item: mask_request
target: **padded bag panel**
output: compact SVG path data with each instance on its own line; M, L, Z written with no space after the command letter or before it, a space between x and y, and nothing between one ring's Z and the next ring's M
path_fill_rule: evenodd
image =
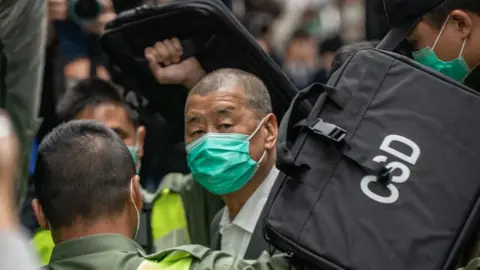
M480 96L468 88L440 74L425 68L404 57L383 51L371 49L357 52L329 82L336 89L324 88L328 91L317 101L307 122L319 118L347 130L343 143L336 143L305 128L299 132L290 155L296 165L285 167L285 144L279 138L279 168L289 174L278 179L274 193L270 196L266 221L267 235L271 243L321 269L398 270L425 270L452 269L459 255L460 250L476 226L479 214L480 177L477 170L480 159L480 145L478 141L480 106ZM373 161L380 162L392 169L390 182L380 183L362 168ZM287 117L281 122L280 133L286 128Z
M184 106L187 93L182 87L169 85L161 85L157 83L151 74L144 56L144 49L158 41L178 36L184 47L184 58L195 55L207 72L222 68L238 68L252 73L260 77L269 89L272 99L274 112L280 119L287 109L291 100L297 92L296 88L273 61L259 46L254 39L226 7L219 0L177 0L153 6L145 6L120 14L118 18L109 24L101 40L104 50L110 58L122 71L126 75L133 79L142 93L149 101L151 110L161 113L174 131L174 139L178 141L183 140L183 124ZM303 110L307 114L309 107L304 104Z

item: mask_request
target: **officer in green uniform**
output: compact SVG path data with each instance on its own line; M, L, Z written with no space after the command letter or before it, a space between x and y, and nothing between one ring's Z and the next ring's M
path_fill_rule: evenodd
M138 113L124 101L118 90L108 82L97 79L89 79L80 83L74 88L68 91L60 100L58 112L61 120L68 121L75 119L92 119L103 123L114 130L124 141L131 153L136 163L136 170L140 170L145 134L145 128L139 125ZM153 240L154 250L160 250L190 243L187 227L187 223L181 193L185 188L193 185L193 179L187 175L172 173L165 176L160 183L156 191L152 193L140 187L140 191L145 204L151 205L150 220L151 231L146 229L147 219L144 219L137 241L146 247L149 237ZM48 264L54 244L49 230L39 230L34 234L33 241L42 263ZM209 231L207 226L204 231Z
M69 269L179 269L287 269L289 262L284 256L272 257L265 254L256 261L242 261L221 252L215 252L201 246L186 246L163 251L149 256L145 255L142 249L133 239L138 231L140 219L139 214L143 202L140 190L139 179L129 152L121 138L110 129L98 122L85 120L69 122L58 127L45 137L39 148L36 168L35 191L38 199L33 201L34 212L40 225L51 230L55 245L49 264L43 268L60 270Z

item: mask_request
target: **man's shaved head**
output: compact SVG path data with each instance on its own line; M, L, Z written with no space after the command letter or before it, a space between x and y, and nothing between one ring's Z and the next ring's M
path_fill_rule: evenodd
M190 91L189 96L194 95L201 95L203 96L215 91L222 89L238 86L244 89L247 103L259 118L262 118L272 112L271 98L266 86L259 78L254 75L244 71L236 69L227 68L217 70L207 75Z

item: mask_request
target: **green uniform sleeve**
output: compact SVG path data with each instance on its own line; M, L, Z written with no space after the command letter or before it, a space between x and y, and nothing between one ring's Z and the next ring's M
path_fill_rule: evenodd
M163 251L153 255L145 256L146 260L139 266L137 270L223 270L265 270L269 269L282 270L290 269L289 261L286 256L281 255L272 257L265 252L261 257L256 260L242 260L231 256L221 251L212 251L202 246L191 245Z

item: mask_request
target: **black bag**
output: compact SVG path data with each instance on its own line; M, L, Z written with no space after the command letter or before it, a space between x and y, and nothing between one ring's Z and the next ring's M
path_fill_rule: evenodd
M145 48L165 39L175 37L180 39L184 48L183 59L193 56L197 58L206 71L210 72L222 68L234 68L241 69L256 75L264 82L270 91L274 113L281 119L298 90L275 63L263 50L224 4L217 0L177 0L152 6L144 6L122 13L113 21L107 25L105 34L101 38L102 47L111 60L124 74L132 79L136 86L147 99L149 104L147 109L161 114L168 124L172 134L169 139L169 144L174 144L183 140L184 131L183 126L184 107L187 93L183 87L172 85L161 85L156 82L151 73L144 55ZM307 104L302 104L302 110L306 112L312 107Z
M427 270L452 269L458 259L461 249L476 227L479 216L480 177L477 169L480 163L480 145L478 141L480 108L480 95L469 88L398 54L374 49L356 52L330 79L328 86L314 85L296 96L279 127L277 167L286 174L279 176L268 201L265 220L266 236L270 243L305 263L319 269L392 270ZM302 113L298 113L296 105L312 93L321 94L308 117L300 120Z

